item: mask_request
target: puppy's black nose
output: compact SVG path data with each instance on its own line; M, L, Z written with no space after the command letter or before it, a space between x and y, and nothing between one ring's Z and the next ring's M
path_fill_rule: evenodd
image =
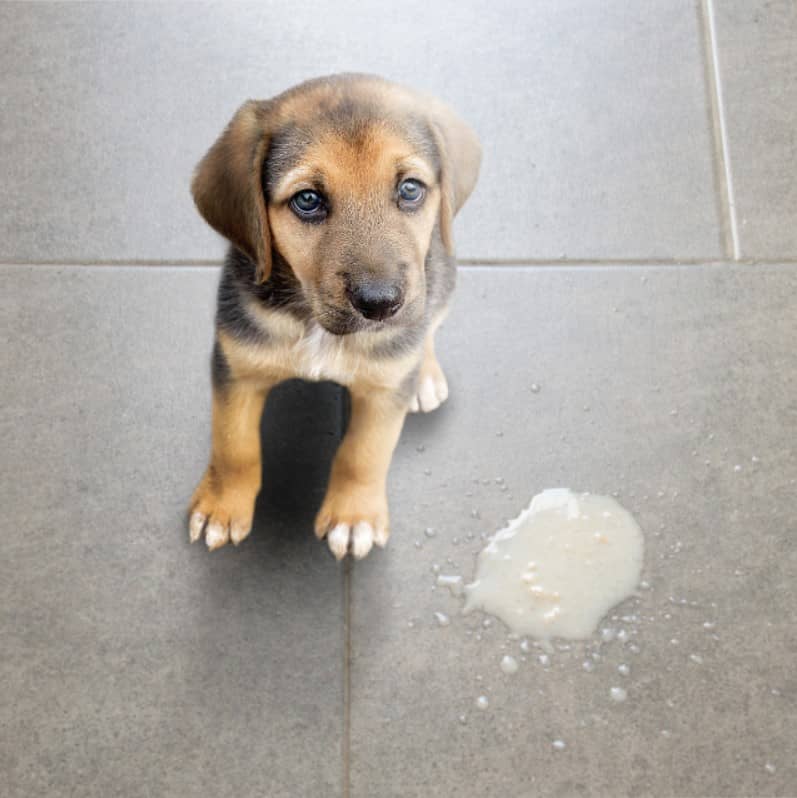
M401 287L393 281L374 279L360 282L347 288L347 295L353 307L365 318L373 320L383 320L394 315L402 305L403 299Z

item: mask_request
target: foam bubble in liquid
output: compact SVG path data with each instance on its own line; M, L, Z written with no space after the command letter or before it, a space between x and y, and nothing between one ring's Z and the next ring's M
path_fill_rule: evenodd
M535 496L528 507L505 527L494 534L479 555L475 579L466 588L465 612L479 609L498 617L514 632L545 640L552 638L587 639L593 634L600 620L610 609L633 593L639 581L643 559L643 535L633 518L614 498L586 493L577 494L565 489L549 489Z

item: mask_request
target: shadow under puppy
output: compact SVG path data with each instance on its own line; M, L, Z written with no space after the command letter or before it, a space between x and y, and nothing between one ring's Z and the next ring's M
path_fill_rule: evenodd
M407 411L433 411L448 397L446 380L434 353L434 333L444 317L456 277L451 222L475 186L480 162L480 146L472 130L442 103L371 75L340 75L308 81L272 99L245 102L196 169L191 189L198 209L208 223L231 242L219 287L212 369L212 448L209 465L190 503L190 541L203 537L211 551L231 541L237 545L249 534L261 478L259 424L268 390L285 379L332 380L349 388L352 418L332 465L327 492L315 522L315 531L339 560L350 550L358 559L388 541L389 529L385 478Z

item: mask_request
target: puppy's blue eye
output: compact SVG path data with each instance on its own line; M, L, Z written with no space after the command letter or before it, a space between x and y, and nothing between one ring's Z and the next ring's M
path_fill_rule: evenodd
M291 208L301 219L310 220L318 220L327 214L323 198L318 192L311 190L303 190L298 192L291 198L290 203Z
M420 182L413 179L406 179L401 182L398 187L398 195L401 202L406 205L417 205L423 198L425 194L425 186Z

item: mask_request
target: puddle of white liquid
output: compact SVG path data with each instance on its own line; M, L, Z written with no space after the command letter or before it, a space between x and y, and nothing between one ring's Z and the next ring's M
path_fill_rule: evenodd
M493 535L478 557L475 580L466 587L465 612L479 609L498 617L514 632L545 640L552 638L586 639L592 635L601 619L610 609L633 593L639 581L643 558L643 536L633 517L611 497L583 493L577 494L565 489L551 489L538 494L519 516Z

